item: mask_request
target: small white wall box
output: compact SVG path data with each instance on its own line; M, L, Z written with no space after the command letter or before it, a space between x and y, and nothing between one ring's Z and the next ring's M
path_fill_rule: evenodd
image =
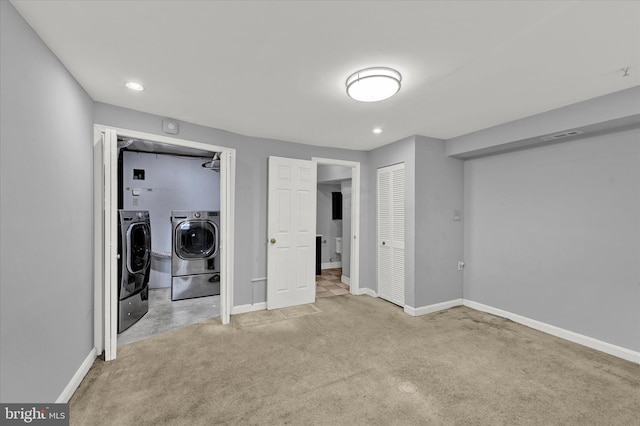
M176 120L170 119L163 119L162 122L163 131L166 133L171 134L178 134L179 128L178 123Z

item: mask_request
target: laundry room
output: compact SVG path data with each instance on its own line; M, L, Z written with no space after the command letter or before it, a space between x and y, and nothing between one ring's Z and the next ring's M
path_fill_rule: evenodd
M120 232L119 255L119 293L118 346L147 338L159 333L184 326L219 315L220 275L219 245L220 237L220 166L219 153L198 150L138 139L122 138L118 140L118 200ZM123 224L125 220L137 220L148 221L148 239L134 237L134 233ZM130 283L135 272L140 272L135 291ZM138 265L139 271L131 270L134 265Z

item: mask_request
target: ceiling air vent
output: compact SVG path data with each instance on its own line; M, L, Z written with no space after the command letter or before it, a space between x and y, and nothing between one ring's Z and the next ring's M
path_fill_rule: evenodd
M575 131L569 131L547 136L541 138L542 141L552 141L554 140L566 138L578 135L579 135L585 132L577 130Z

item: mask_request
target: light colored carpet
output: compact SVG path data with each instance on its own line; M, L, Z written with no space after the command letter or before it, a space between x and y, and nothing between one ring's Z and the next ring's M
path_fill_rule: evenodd
M265 311L233 316L231 326L222 326L217 318L119 348L117 360L107 363L97 360L69 403L71 425L270 425L279 424L302 425L638 425L640 409L640 366L530 329L498 317L463 307L413 318L394 305L372 297L347 295L320 299L297 315L264 320Z

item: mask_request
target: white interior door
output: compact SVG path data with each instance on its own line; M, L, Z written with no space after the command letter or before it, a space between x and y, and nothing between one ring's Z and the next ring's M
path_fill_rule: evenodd
M268 188L268 204L267 281L267 310L315 302L316 293L315 272L316 200L317 169L316 162L278 157L269 157Z
M405 170L404 163L398 164L378 169L377 182L378 205L377 212L378 254L378 296L393 303L404 306L405 300L404 290L405 284L405 275L404 271L405 261Z
M104 246L103 251L104 279L103 292L104 290L103 306L105 317L104 325L105 347L105 361L115 360L117 350L117 304L118 300L117 275L117 251L118 247L117 232L117 133L110 128L103 131L103 149L102 156L103 162L104 196L103 203L104 215L103 240Z
M221 276L220 299L221 297L220 312L222 324L229 324L230 320L230 312L233 305L231 282L233 282L234 271L233 266L233 246L234 224L233 206L235 203L235 196L232 185L235 167L235 154L233 155L228 151L222 151L221 157L220 184L220 200L221 222L221 229L223 233L220 240L220 252L222 269Z

